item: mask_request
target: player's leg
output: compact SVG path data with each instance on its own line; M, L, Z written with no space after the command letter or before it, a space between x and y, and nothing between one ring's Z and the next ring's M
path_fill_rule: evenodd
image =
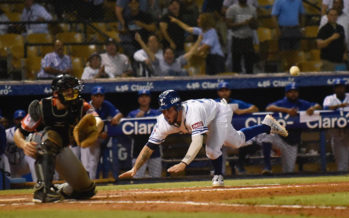
M335 137L331 137L331 143L333 154L334 154L337 166L337 171L347 171L348 169L348 148L347 143L349 142L344 142L343 138Z
M224 143L224 139L227 133L228 123L223 121L224 122L221 122L216 119L216 120L212 121L208 128L209 128L209 131L207 135L206 144L206 156L210 159L214 169L214 176L212 180L212 185L215 186L224 186L223 171L223 161L222 150L221 150Z
M90 198L95 195L95 186L94 182L90 180L88 174L81 163L78 159L73 153L69 147L65 147L57 156L56 161L56 169L59 173L66 181L66 183L59 187L59 192L63 194L65 198L82 199L86 199Z
M37 177L37 182L34 188L34 196L33 201L40 203L49 202L53 202L61 200L62 196L58 193L56 193L54 189L52 184L53 178L55 171L55 162L57 154L59 153L63 146L61 137L56 131L50 130L45 130L39 133L35 133L33 136L35 141L39 142L37 146L37 155L35 165L35 169Z

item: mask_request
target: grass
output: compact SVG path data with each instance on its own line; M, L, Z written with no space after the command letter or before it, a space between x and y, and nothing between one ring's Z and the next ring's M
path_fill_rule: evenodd
M249 199L237 199L224 201L224 203L229 203L250 204L254 205L259 204L282 205L294 205L329 206L349 206L349 192L342 192L340 193L317 194L308 195L286 196L265 197Z

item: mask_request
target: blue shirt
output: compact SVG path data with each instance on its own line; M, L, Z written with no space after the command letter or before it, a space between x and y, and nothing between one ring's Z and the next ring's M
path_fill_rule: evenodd
M51 67L55 69L63 71L68 69L72 68L72 64L70 56L66 55L65 55L62 57L60 57L56 52L52 52L47 54L46 54L44 58L42 59L41 64L41 69L39 73L38 74L38 78L54 78L57 76L55 75L44 72L44 68L49 67Z
M252 106L254 105L249 103L248 103L241 100L240 100L229 98L229 101L226 103L231 104L237 104L239 109L246 109L251 107ZM218 98L214 100L217 102L220 102L221 100L222 99Z
M120 113L120 112L110 101L106 100L104 100L100 108L95 108L96 111L99 115L102 120L110 119L114 117L116 115ZM92 105L92 103L90 100L90 104Z
M203 39L202 38L201 44L205 44L209 46L210 46L210 54L214 54L219 55L224 57L224 56L219 39L218 35L215 29L213 28L212 28L205 32L204 33L203 32L201 28L197 27L194 27L193 30L193 34L198 35L199 35L203 33Z
M132 154L133 158L136 158L139 154L142 149L148 140L149 135L137 135L133 136L133 143ZM149 109L144 115L144 117L148 117L157 116L161 114L161 111L154 109ZM150 158L156 158L160 157L160 147L158 146L157 145L153 153ZM140 109L135 109L137 110L130 111L127 117L131 118L135 118L138 113L139 113Z
M301 0L275 0L272 10L272 15L278 17L278 24L281 26L296 26L300 24L299 21L299 15L305 13L305 11Z
M296 108L300 111L304 111L315 105L316 105L316 103L307 101L302 99L299 99L294 102L289 101L285 96L284 98L274 102L268 105L267 107L271 105L274 105L279 107L290 108ZM301 139L301 133L302 131L298 129L293 129L295 130L288 130L289 134L288 137L284 138L283 138L288 144L293 145L297 145L300 143Z

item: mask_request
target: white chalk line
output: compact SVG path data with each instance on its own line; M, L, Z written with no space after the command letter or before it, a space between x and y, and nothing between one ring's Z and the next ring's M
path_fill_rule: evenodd
M344 210L348 210L349 208L344 206L326 206L304 205L282 205L262 204L258 205L252 204L242 204L234 203L230 204L226 203L202 202L184 201L161 201L157 200L151 201L136 201L114 200L101 200L79 201L66 200L62 203L77 204L107 204L143 204L150 205L148 204L167 205L180 205L199 206L210 207L214 206L225 207L235 208L242 207L268 208L275 209L317 209ZM15 203L9 204L12 206L32 206L37 204L30 202L25 203ZM10 206L7 204L0 204L0 206Z
M321 185L313 184L303 184L301 185L269 185L265 186L249 187L241 187L219 188L212 188L192 189L170 190L163 190L137 189L137 191L132 190L126 191L122 190L120 193L116 194L108 194L98 195L93 198L107 198L118 197L134 195L153 194L165 194L186 193L207 192L214 192L235 191L252 190L275 189L294 188L315 187L317 187ZM326 184L329 186L338 186L338 184L334 183L332 184Z

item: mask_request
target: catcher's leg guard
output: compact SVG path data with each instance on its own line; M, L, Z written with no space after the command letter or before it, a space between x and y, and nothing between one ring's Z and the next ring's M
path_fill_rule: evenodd
M35 164L35 168L38 180L34 188L34 197L33 202L52 202L57 201L62 199L61 195L55 192L52 185L53 176L55 171L55 162L56 156L59 152L62 147L62 140L58 133L49 129L44 135L41 142L38 146L37 158Z

